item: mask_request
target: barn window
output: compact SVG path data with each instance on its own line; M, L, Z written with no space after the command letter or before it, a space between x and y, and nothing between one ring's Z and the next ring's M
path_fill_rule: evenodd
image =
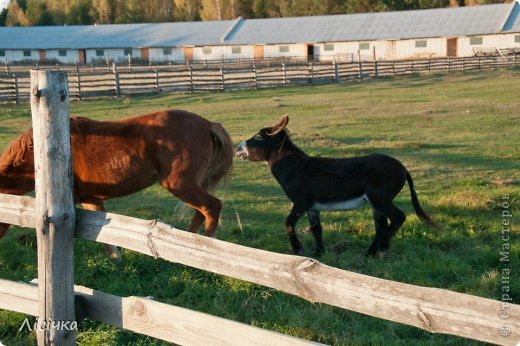
M163 55L171 55L172 53L172 48L170 47L166 47L168 48L163 48Z
M131 57L133 52L131 48L126 48L128 49L124 49L124 55L126 56L130 55Z
M415 43L415 47L418 48L426 48L427 46L427 40L416 40Z
M325 44L324 47L324 51L334 51L334 45L332 44Z
M31 57L31 50L24 50L23 52L23 56L26 57Z
M516 35L515 38L515 43L520 43L520 35Z
M370 43L362 42L360 42L359 45L359 50L369 50L370 48Z
M232 47L232 54L240 54L241 52L241 47Z
M0 50L0 57L5 57L5 50Z
M205 47L202 49L202 53L205 55L209 55L212 54L212 49L209 47Z
M471 37L470 40L470 45L482 45L483 43L483 38L481 37Z
M104 50L102 49L97 49L96 52L96 56L100 57L104 56Z
M58 53L60 57L66 57L67 55L67 51L65 50L59 50Z
M289 51L289 46L285 45L283 46L279 46L279 52L282 53L288 53Z

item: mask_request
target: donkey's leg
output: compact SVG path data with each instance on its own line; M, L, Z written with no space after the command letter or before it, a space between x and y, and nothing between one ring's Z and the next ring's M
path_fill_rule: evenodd
M382 238L385 237L388 231L388 221L385 216L375 209L373 209L373 215L375 226L375 230L376 234L375 235L372 243L368 250L367 249L366 255L375 256L381 244Z
M178 177L169 177L161 181L161 185L169 191L175 196L185 203L197 212L203 215L205 219L205 235L207 236L214 237L216 228L219 220L222 207L222 202L217 198L211 195L197 184L193 179L184 177L176 176ZM197 214L196 215L190 226L190 231L194 231L191 226L195 227L199 221Z
M200 212L197 210L195 210L195 213L190 224L188 228L188 231L194 233L198 233L201 226L205 219L204 215Z
M370 200L374 208L390 220L390 224L386 232L380 239L378 250L385 251L389 249L391 239L402 225L406 218L405 214L399 209L394 205L392 201L384 202L380 202L376 200Z
M307 209L299 205L294 204L290 213L287 218L285 223L286 231L288 236L294 253L298 255L303 255L303 247L297 237L296 232L295 226L298 221L303 215Z
M321 256L321 254L325 251L324 248L322 238L322 226L321 224L319 211L308 211L307 214L312 234L314 236L316 244L315 256Z
M117 261L121 261L122 257L117 247L109 244L103 244L104 247L109 257ZM104 204L100 201L98 202L82 202L81 204L83 208L87 210L100 211L105 211Z

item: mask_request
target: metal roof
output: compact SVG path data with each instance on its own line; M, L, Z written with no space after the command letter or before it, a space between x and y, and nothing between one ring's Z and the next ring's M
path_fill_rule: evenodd
M77 26L53 26L31 27L0 27L0 48L9 49L57 49L120 48L163 47L186 46L216 44L226 32L234 20L226 21L186 22L162 23L136 24L99 25Z
M356 14L260 19L195 22L70 26L26 27L0 27L0 49L53 49L126 48L191 46L257 44L306 43L386 40L495 34L506 32L520 32L520 0L509 4L482 5L471 7L449 8Z
M485 5L470 7L449 8L388 12L306 17L258 19L247 20L229 36L227 41L236 44L306 43L331 42L371 40L391 40L436 37L462 36L500 33L504 24L508 18L513 21L517 32L520 25L520 18L512 20L510 16L514 5L516 11L520 6L517 2L513 4L507 4Z

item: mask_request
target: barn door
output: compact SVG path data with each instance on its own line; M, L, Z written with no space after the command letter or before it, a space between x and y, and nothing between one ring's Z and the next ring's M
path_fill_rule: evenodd
M184 50L184 57L186 62L191 62L193 59L193 47L185 47Z
M262 60L264 57L264 46L262 45L256 45L255 47L254 56L255 60Z
M44 61L46 58L46 51L44 50L39 50L39 59L40 61Z
M86 50L84 49L79 49L78 51L79 59L79 63L81 64L85 64L86 62Z
M452 57L456 57L457 55L457 38L450 38L448 39L447 40L447 56Z
M149 60L149 49L147 48L141 48L141 60L148 62Z

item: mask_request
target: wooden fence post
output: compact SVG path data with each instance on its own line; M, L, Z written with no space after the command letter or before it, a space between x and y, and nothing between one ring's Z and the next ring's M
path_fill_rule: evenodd
M225 91L225 80L224 73L224 69L221 65L220 70L220 74L221 86L221 90L222 92Z
M282 67L283 81L283 86L286 87L287 85L287 75L285 63L282 63Z
M314 61L311 61L310 76L310 83L313 84L314 82Z
M189 85L189 89L190 93L193 93L194 89L193 82L193 73L191 65L188 65L188 69Z
M73 240L75 220L75 212L72 193L72 171L69 116L69 102L67 74L63 72L39 70L31 70L31 105L34 141L36 202L36 228L38 251L39 312L37 333L38 345L75 345L76 329L74 302L73 251Z
M4 61L5 67L5 71L8 76L10 73L10 68L9 63L7 58L6 57Z
M119 73L115 61L113 64L114 84L115 82L114 89L114 93L117 98L120 98L121 94L120 85Z
M333 59L333 63L334 79L335 83L339 83L339 74L337 62L334 60Z
M158 93L160 92L159 74L159 73L157 69L155 71L154 69L155 79L155 92Z
M19 104L19 88L18 79L15 73L11 76L13 77L13 81L14 97L15 104Z
M76 70L77 84L78 92L77 96L78 100L81 100L81 81L79 65L77 63L76 65Z
M374 60L374 79L378 79L378 60Z
M257 75L256 64L253 64L252 68L253 72L253 76L254 88L257 89L258 89Z
M359 81L362 81L363 79L363 68L361 58L360 52L358 49L358 77Z

